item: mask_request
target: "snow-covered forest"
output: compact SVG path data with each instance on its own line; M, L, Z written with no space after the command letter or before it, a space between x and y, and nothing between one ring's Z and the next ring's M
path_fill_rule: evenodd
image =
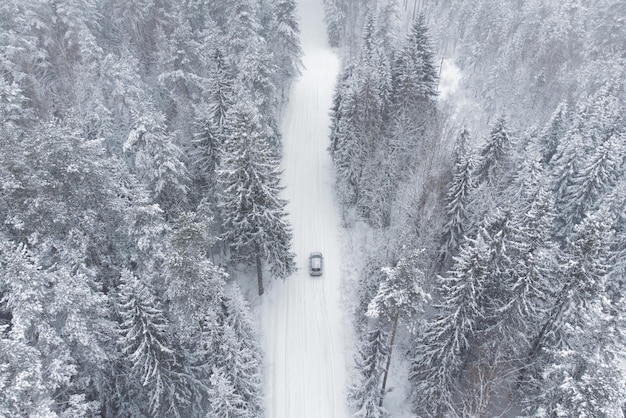
M0 3L0 415L4 417L147 417L260 417L263 409L260 343L248 303L230 276L238 265L253 272L246 277L263 293L263 271L284 278L295 268L290 248L291 232L280 196L281 137L277 128L289 82L299 72L300 48L293 0L247 1L5 0Z
M335 91L331 140L337 192L342 203L344 226L354 234L357 274L353 317L357 339L349 399L358 416L482 417L493 416L580 417L621 417L626 400L624 356L626 262L626 89L626 4L621 1L440 1L358 2L327 0L326 9L329 37L342 50L344 66Z
M346 309L325 309L330 297L309 301L310 309L324 310L326 323L340 323L345 310L355 330L342 334L328 326L326 336L345 340L325 350L347 350L348 387L323 387L311 398L336 418L345 392L352 414L361 417L624 417L626 410L626 5L623 0L306 0L323 8L330 52L341 58L339 79L310 81L335 84L326 142L333 182L332 188L341 218L343 253L325 254L330 273L313 283L328 283L336 271L346 276L327 288ZM0 417L265 417L268 393L283 393L264 386L267 367L259 333L279 323L260 324L271 302L294 318L307 320L286 292L267 295L265 289L283 280L309 280L289 217L282 163L285 142L280 128L293 83L304 70L297 0L1 0L0 5ZM281 335L283 347L300 347L307 328L289 336L296 322ZM322 368L343 356L319 350L320 361L302 370ZM306 360L295 350L284 367ZM270 380L287 392L292 382ZM302 385L317 381L301 375Z

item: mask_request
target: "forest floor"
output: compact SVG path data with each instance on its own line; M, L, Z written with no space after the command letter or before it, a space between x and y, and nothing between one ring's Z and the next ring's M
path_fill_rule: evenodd
M261 338L264 352L265 376L266 416L270 418L342 418L350 416L346 402L345 392L347 381L347 354L351 348L349 320L342 289L342 250L339 206L334 195L330 154L328 150L330 115L333 91L340 65L338 56L328 47L321 0L300 0L298 7L302 46L304 51L302 76L293 83L282 127L284 149L283 162L284 196L290 202L287 208L294 235L293 246L299 270L284 281L267 280L267 289L260 306ZM308 256L315 250L324 254L324 274L320 277L310 277L308 270Z

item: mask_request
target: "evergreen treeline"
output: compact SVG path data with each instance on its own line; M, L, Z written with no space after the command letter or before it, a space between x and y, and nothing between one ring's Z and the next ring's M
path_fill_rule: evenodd
M583 95L592 93L618 74L623 66L624 51L626 4L618 0L571 0L556 2L533 0L457 0L450 2L419 1L418 9L428 17L441 57L454 59L464 74L463 85L474 99L491 115L506 113L516 122L530 119L532 126L538 121L545 122L554 108L563 100L576 100ZM411 6L407 0L404 5Z
M512 3L452 1L437 7L448 14L418 14L404 36L394 36L401 15L390 5L345 17L345 22L361 22L359 52L347 58L336 88L330 146L346 226L370 230L365 263L360 267L355 306L355 324L358 340L349 397L357 417L386 417L385 402L392 355L407 364L412 412L418 416L556 416L621 417L626 399L624 368L626 299L624 293L626 162L626 72L623 51L614 46L626 38L616 27L607 40L598 34L598 27L615 23L609 11L621 10L616 2L566 6L529 1L521 9L543 9L545 38L538 43L518 26ZM438 31L429 32L443 22L466 43L470 35L492 27L491 37L475 36L481 50L473 53L466 44L461 49L459 63L474 59L481 65L479 74L464 74L467 89L481 94L476 100L493 120L488 128L460 129L450 145L447 134L452 120L437 100L438 60L433 46L447 42ZM567 55L557 47L562 31L549 32L549 23L559 19L571 29L565 45L584 37L583 49ZM544 76L553 80L537 89L535 80L518 76L552 60ZM505 53L516 44L527 49L539 44L546 52L521 59ZM507 74L491 79L504 64L516 67L516 86ZM466 3L476 20L453 9ZM350 46L350 34L343 32L337 43ZM512 113L507 117L492 113L510 105ZM605 63L596 73L588 72L601 58ZM599 24L588 30L581 26L584 20ZM503 13L496 22L488 16ZM575 77L581 86L571 89Z
M257 417L262 415L261 362L259 344L243 292L229 278L227 271L238 262L257 267L260 293L266 263L275 277L284 277L295 267L290 248L291 233L279 195L281 139L276 126L289 83L299 70L300 50L293 0L181 1L8 1L0 3L0 386L0 416L96 416Z

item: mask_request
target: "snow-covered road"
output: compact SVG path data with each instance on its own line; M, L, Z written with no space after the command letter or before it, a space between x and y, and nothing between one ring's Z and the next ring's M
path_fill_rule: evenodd
M284 195L290 202L288 208L294 234L294 246L299 270L284 282L273 280L263 298L261 312L262 341L264 352L265 370L266 414L267 418L343 418L349 416L345 400L346 372L346 350L345 309L342 305L340 267L341 258L339 209L333 194L330 157L328 152L329 116L333 90L339 68L339 59L328 46L323 17L323 0L299 0L298 10L305 67L302 76L294 83L282 127L284 145L283 176L286 189ZM311 251L321 251L325 257L324 276L310 277L307 268L308 256Z

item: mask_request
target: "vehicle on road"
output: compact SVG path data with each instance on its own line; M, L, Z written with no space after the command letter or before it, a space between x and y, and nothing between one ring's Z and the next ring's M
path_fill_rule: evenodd
M311 276L321 276L323 273L323 257L321 252L312 252L309 257L309 272Z

